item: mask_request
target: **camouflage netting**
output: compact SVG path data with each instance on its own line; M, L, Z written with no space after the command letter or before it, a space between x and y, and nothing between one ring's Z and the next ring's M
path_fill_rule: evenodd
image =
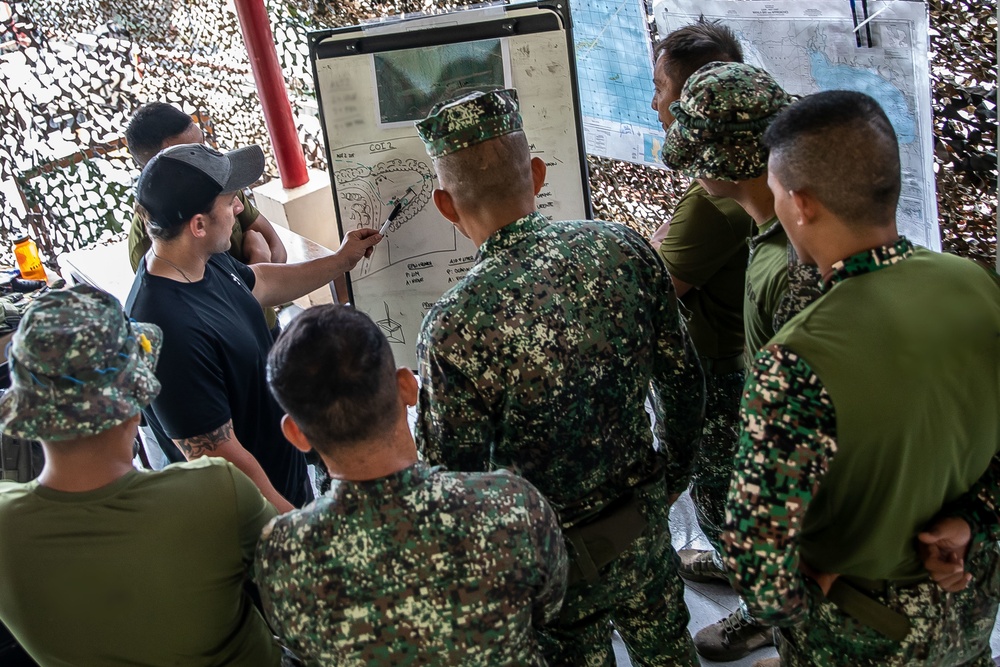
M136 172L121 139L127 119L137 106L152 99L173 102L200 118L210 140L226 147L269 142L234 9L220 0L80 0L70 3L54 0L0 1L0 261L10 262L11 235L29 230L52 265L55 255L119 233L130 214L129 189ZM993 265L996 251L996 38L995 3L977 3L970 0L931 0L931 16L937 184L944 249ZM370 0L266 0L308 165L323 169L325 162L305 38L306 30L355 24L370 19L407 12L435 12L469 2L374 2ZM622 221L648 234L663 222L684 184L683 179L660 170L590 156L591 182L596 215ZM273 157L269 154L268 178L277 175Z
M935 165L943 250L968 257L996 267L997 225L997 91L996 68L997 42L996 2L980 2L973 0L931 0L931 68L935 140Z

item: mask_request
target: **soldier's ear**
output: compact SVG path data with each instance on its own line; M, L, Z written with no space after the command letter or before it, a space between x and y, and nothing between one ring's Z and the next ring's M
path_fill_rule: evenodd
M531 167L534 189L534 194L536 197L544 185L547 168L544 161L538 157L533 157L531 160Z
M460 217L451 194L447 191L443 189L438 188L433 191L433 198L435 205L441 214L448 220L453 223L457 223Z
M419 386L413 371L409 368L401 367L396 370L396 379L400 398L407 407L416 406L419 390Z
M292 418L286 414L281 418L281 429L287 440L297 449L305 453L307 453L313 449L301 430Z
M825 209L822 205L810 191L806 190L799 190L795 191L789 191L790 196L797 210L800 225L809 225L815 223L821 216Z

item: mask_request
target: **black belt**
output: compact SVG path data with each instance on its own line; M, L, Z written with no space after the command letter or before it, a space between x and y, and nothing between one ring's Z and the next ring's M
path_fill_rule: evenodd
M701 365L704 371L707 375L719 376L728 375L745 369L743 353L732 357L720 359L700 358Z
M630 489L613 502L582 523L563 531L564 539L574 547L568 574L568 584L582 580L592 582L597 580L601 569L613 561L633 544L646 530L649 522L640 509L639 492L656 484L665 485L663 469L658 466L656 472L639 486Z
M875 630L890 639L899 642L903 641L909 632L911 624L907 616L888 607L870 595L886 593L896 583L906 583L886 580L873 580L852 576L842 575L833 582L826 597L842 611L863 624Z

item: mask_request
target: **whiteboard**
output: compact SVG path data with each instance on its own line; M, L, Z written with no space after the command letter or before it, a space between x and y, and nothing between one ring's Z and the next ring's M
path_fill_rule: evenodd
M568 18L561 6L531 4L483 8L310 34L310 48L341 237L353 228L381 228L397 200L406 203L369 259L363 259L347 277L352 304L372 317L389 339L398 365L416 367L416 338L425 314L441 295L458 283L477 261L477 248L437 211L431 196L437 184L432 162L408 117L423 118L429 105L455 96L451 84L503 86L517 88L525 132L533 155L545 160L548 178L537 197L539 211L551 220L587 219L592 218Z

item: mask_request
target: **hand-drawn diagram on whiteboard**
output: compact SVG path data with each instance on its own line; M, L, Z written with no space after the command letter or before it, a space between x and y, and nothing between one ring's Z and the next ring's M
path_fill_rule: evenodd
M388 218L397 201L404 204L387 229L385 241L375 246L372 256L363 260L352 274L355 280L360 280L389 266L435 252L454 251L457 243L456 232L452 226L450 234L428 234L426 226L421 226L418 218L431 202L434 175L430 164L425 160L396 158L378 162L370 167L338 168L335 172L336 183L345 229L371 228L378 230ZM432 205L429 212L436 215Z
M658 166L663 166L658 156L664 135L656 113L651 109L652 85L652 51L641 0L570 0L573 21L577 68L587 152L599 156Z
M788 92L802 96L822 90L843 89L867 93L880 103L892 123L899 139L902 174L902 190L896 215L900 232L917 244L940 251L940 236L934 183L928 57L928 17L925 3L901 1L888 4L870 24L874 47L857 47L850 3L807 0L655 0L654 13L661 36L697 20L699 15L719 20L734 29L743 46L747 62L766 69Z
M401 324L390 317L390 311L388 303L383 301L383 305L385 309L385 318L377 320L376 323L380 328L390 343L404 344L406 343Z

